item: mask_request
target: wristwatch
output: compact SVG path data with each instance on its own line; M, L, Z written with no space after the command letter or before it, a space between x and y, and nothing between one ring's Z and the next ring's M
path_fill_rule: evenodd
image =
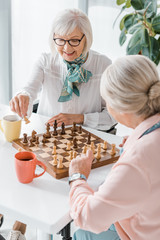
M69 185L72 181L74 181L78 179L82 179L87 180L84 174L78 173L74 173L73 175L68 178Z

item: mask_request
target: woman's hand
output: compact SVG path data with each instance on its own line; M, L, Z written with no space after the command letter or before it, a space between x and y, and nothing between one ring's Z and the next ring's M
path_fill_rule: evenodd
M125 143L129 136L124 136L123 139L122 143L118 145L120 146L118 147L123 147Z
M61 113L57 115L48 120L48 123L51 125L53 125L55 120L57 120L57 126L60 127L64 121L65 126L66 125L72 125L73 123L74 122L78 124L83 124L84 120L84 115L82 114L71 114Z
M10 102L9 102L11 110L19 115L19 116L23 118L25 116L27 116L28 107L29 103L29 96L21 94L16 95L14 98L12 98Z
M82 154L71 161L69 169L69 176L73 175L75 173L79 173L84 174L88 179L89 174L90 174L92 162L94 158L93 152L91 150L87 150L87 153L86 154Z

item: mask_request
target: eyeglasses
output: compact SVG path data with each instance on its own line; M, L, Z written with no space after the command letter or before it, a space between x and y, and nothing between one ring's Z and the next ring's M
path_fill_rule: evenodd
M59 38L53 38L54 41L56 45L60 46L64 46L66 43L67 41L69 45L73 47L75 47L79 45L85 35L84 33L81 39L73 39L67 40Z

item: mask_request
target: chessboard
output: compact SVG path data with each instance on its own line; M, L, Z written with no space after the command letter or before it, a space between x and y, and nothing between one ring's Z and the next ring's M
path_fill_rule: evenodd
M13 141L12 145L19 151L31 151L36 154L38 160L42 162L46 165L46 171L55 178L60 179L68 176L69 165L73 158L83 153L85 154L89 147L93 152L95 157L92 164L92 168L100 167L117 161L119 157L119 151L114 144L110 144L97 136L89 132L81 127L75 124L71 127L66 127L63 125L61 129L56 130L56 126L52 132L47 124L46 133L41 134L37 134L33 129L31 136L28 137L26 133L23 134L24 138L21 138Z

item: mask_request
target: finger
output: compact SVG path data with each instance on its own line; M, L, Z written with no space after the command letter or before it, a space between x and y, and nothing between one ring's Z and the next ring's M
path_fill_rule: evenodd
M88 149L86 153L86 155L92 162L94 158L94 157L93 153L91 149Z
M13 98L9 103L11 110L11 111L15 112L15 110L16 112L14 103Z
M22 117L23 116L27 116L28 107L29 103L29 99L28 96L24 96L20 95L19 98L19 104L21 112Z
M22 117L20 108L19 103L19 101L17 97L15 97L14 100L15 112L21 117Z

